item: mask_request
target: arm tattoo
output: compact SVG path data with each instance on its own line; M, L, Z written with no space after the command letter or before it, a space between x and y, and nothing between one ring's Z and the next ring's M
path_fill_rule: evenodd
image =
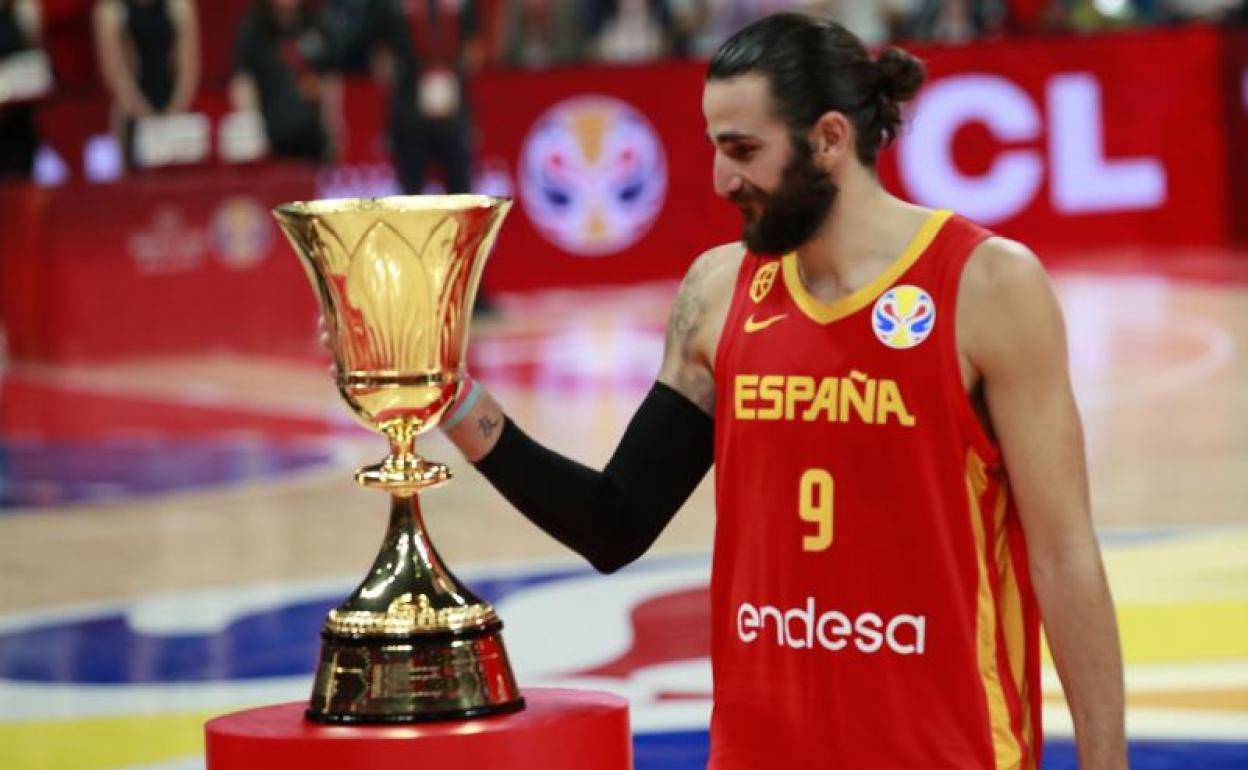
M709 262L703 259L694 264L681 286L674 304L667 332L665 358L663 372L668 383L708 413L713 413L714 403L714 381L709 371L695 363L698 356L695 345L697 335L704 327L707 311L706 303L697 290L699 280L709 267Z
M499 419L492 419L487 415L478 418L478 427L482 436L487 439L491 437L500 424Z
M705 309L704 303L687 284L681 287L673 307L671 320L669 324L667 343L673 352L685 352L692 341L691 339L700 327Z

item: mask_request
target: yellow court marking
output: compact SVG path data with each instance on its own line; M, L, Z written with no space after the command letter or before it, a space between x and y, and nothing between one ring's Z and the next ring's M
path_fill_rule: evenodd
M1248 562L1241 555L1248 551L1248 531L1236 530L1166 539L1150 543L1113 545L1105 549L1104 558L1115 600L1125 663L1129 665L1237 660L1248 660ZM1044 651L1046 661L1052 661L1046 643Z
M1128 664L1204 661L1234 659L1248 660L1248 562L1242 555L1248 551L1248 531L1239 529L1189 536L1180 536L1149 543L1109 547L1104 555L1117 607L1125 659Z
M1248 527L1191 535L1179 535L1148 543L1114 545L1107 548L1104 557L1115 599L1119 605L1233 601L1248 602L1248 560L1243 557L1248 551Z
M1206 661L1232 659L1248 660L1248 602L1197 602L1183 604L1137 605L1119 604L1118 614L1124 657L1127 664Z
M1220 690L1180 690L1160 692L1152 691L1128 693L1127 705L1132 708L1156 708L1170 710L1218 711L1233 713L1248 713L1248 688Z
M204 749L203 730L205 721L224 713L218 710L177 714L42 721L27 721L0 723L0 767L29 770L108 770L188 757L203 756Z
M1161 709L1170 711L1183 710L1224 712L1236 714L1248 712L1248 689L1242 688L1220 690L1186 690L1127 692L1126 704L1129 709ZM1063 692L1059 689L1045 690L1043 700L1050 704L1066 704Z

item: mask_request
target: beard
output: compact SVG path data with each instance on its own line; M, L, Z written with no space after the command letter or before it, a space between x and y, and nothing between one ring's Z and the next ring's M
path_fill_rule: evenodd
M741 209L745 219L742 238L750 252L764 255L781 256L795 250L814 235L826 217L836 197L837 188L828 175L814 163L812 148L804 138L797 137L792 140L794 156L782 172L781 180L770 194L749 186L732 199ZM754 202L762 209L756 214L745 206Z

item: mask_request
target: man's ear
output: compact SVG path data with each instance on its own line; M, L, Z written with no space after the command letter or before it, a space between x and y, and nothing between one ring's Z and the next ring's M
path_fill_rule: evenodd
M814 162L826 171L838 165L842 159L853 155L855 138L854 126L844 114L836 111L828 111L821 115L815 123L807 137L812 149Z

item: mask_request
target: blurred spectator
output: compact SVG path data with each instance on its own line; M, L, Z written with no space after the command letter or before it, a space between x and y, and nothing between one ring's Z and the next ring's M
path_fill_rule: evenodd
M910 39L927 40L951 43L965 43L978 37L995 36L1005 29L1007 9L1005 0L921 0L914 9L907 24L902 26L902 35Z
M467 0L333 0L330 7L336 18L344 18L339 29L346 67L358 67L363 62L388 91L387 126L393 160L403 194L422 194L427 188L429 166L439 167L444 173L443 190L454 195L472 191L473 130L468 89L471 78L483 68L486 50L480 4ZM477 295L477 313L490 308L483 291Z
M1065 28L1067 24L1068 9L1066 0L1006 0L1006 31L1013 34L1031 34Z
M333 46L336 56L335 67L341 75L367 74L370 69L372 53L380 27L379 11L384 4L384 0L329 0L326 4L326 23L334 38Z
M673 53L684 56L708 57L735 32L767 15L783 12L804 12L818 17L835 19L850 28L857 34L871 38L871 30L860 23L861 19L873 19L898 2L913 2L917 0L667 0L666 8L671 20L670 30L673 40Z
M684 38L683 45L678 43L686 55L703 58L709 56L734 33L765 15L761 9L759 0L670 0L669 4L678 35L683 34Z
M894 38L897 32L904 29L906 22L922 4L923 0L810 0L799 5L801 10L838 22L854 33L865 43L872 46L884 45ZM962 0L944 0L943 5L948 8L959 5Z
M388 38L393 64L390 119L393 151L403 192L416 195L426 188L430 165L442 169L446 193L468 193L472 187L472 166L473 126L468 91L471 80L484 66L485 49L478 3L474 0L408 0L401 6L407 22L391 25L394 31Z
M0 0L0 178L30 178L39 141L32 100L45 92L51 83L45 56L31 59L30 53L38 51L40 40L39 8L35 0Z
M581 0L507 0L503 13L503 29L497 61L506 66L532 69L574 63L583 60L586 42Z
M235 109L244 112L257 110L261 113L271 156L288 158L301 158L319 162L332 161L342 135L341 84L335 69L335 54L324 18L317 7L304 0L255 0L240 26L236 42L231 96Z
M200 73L199 32L194 0L98 0L94 10L93 25L101 72L113 99L113 113L127 167L136 168L136 129L139 120L160 115L171 115L188 111L197 89Z
M590 53L594 59L606 62L634 62L661 58L673 53L672 19L664 0L597 0L590 23L593 32Z
M1235 19L1237 14L1242 18L1243 12L1248 5L1244 0L1135 0L1134 4L1140 13L1152 13L1153 18L1163 18L1167 16L1179 18L1218 21Z

